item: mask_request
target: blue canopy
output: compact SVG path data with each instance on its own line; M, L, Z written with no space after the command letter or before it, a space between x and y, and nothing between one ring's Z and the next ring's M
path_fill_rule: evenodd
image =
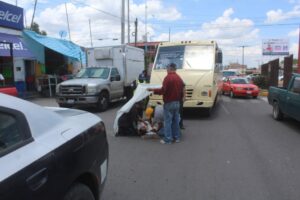
M18 57L30 59L34 59L34 57L32 53L28 49L24 43L21 39L21 36L13 35L8 34L0 33L0 56L11 56L10 53L10 44L12 44L13 50L13 55L14 57Z
M64 55L71 58L75 59L82 62L83 63L85 63L85 54L81 47L77 45L70 41L59 39L53 38L35 33L35 32L27 30L24 30L24 33L32 39L42 45L54 51Z

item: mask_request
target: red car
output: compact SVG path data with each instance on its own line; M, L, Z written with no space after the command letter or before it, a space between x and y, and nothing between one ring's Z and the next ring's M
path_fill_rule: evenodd
M258 86L254 85L255 84L250 83L248 79L243 77L228 77L224 80L222 90L223 95L224 94L229 94L231 98L232 98L236 96L247 96L255 98L257 98L258 94L259 94L259 90Z
M0 87L0 93L8 94L9 95L16 96L17 98L18 94L16 87Z

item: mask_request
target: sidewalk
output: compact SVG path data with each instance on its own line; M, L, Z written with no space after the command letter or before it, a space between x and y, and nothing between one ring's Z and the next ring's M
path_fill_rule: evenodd
M28 92L30 91L26 91L22 93L20 91L19 93L19 97L26 100L31 99L38 98L42 97L39 92L35 91L32 91Z

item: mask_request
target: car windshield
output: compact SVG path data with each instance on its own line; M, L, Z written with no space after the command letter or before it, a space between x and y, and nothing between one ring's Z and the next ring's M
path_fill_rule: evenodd
M109 75L110 69L108 68L85 68L81 70L76 74L75 78L96 78L107 79Z
M234 84L247 84L250 82L248 80L243 78L238 78L240 79L233 79L230 81Z
M234 76L237 74L235 71L223 71L223 77Z
M191 69L208 70L213 69L214 65L214 50L213 46L209 45L205 45L197 46L196 45L192 46L187 46L182 45L178 46L160 47L159 50L156 63L155 65L155 69L166 69L167 66L171 63L175 63L178 70L179 69Z

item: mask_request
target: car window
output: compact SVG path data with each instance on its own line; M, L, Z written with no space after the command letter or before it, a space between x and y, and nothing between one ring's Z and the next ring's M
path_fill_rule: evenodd
M23 136L22 132L19 127L17 120L15 117L9 114L0 112L0 154L1 154L8 149L13 147L19 144L23 141Z
M294 81L293 87L292 91L296 93L299 93L300 95L300 77L296 77Z
M114 76L119 75L119 73L117 69L116 68L112 68L111 75L111 77L116 77Z

